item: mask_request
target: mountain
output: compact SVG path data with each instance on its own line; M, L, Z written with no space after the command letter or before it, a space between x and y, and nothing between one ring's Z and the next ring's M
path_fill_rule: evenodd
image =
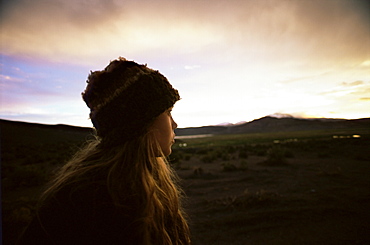
M41 144L57 143L64 142L68 142L73 143L78 142L82 142L89 138L93 131L92 128L79 127L60 124L56 125L49 125L34 123L12 121L0 119L0 133L1 147L3 150L4 146L11 146L13 143L18 144L25 144L23 145L35 144L36 141Z
M356 119L305 119L290 117L286 117L278 118L270 116L266 116L249 122L232 125L224 125L183 128L179 128L175 130L177 136L212 134L236 134L259 133L285 132L292 131L299 131L322 130L332 129L361 128L370 129L370 118ZM0 119L1 139L9 141L15 140L21 138L26 141L31 141L35 138L43 138L46 140L54 140L58 138L62 140L78 141L87 137L92 134L93 128L79 127L59 124L57 125L48 125L35 123L19 122Z
M180 136L204 134L240 134L253 133L276 132L302 131L334 129L355 128L370 128L370 118L356 119L327 119L323 118L317 119L305 119L290 117L277 118L271 116L267 116L262 118L254 120L253 121L237 125L225 126L211 126L191 128L184 128L176 129L176 135Z

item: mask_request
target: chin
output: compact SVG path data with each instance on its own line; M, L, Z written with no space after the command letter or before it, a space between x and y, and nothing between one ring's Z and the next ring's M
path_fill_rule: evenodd
M168 149L168 150L163 151L164 156L168 156L172 153L172 149Z

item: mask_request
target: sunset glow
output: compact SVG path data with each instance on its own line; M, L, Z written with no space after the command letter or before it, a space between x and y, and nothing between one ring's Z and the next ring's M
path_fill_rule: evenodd
M81 126L91 126L88 116L89 112L80 95L86 86L85 81L90 70L101 70L112 60L121 56L149 66L165 75L180 92L182 100L177 103L173 112L179 127L189 127L248 121L275 113L282 113L300 117L357 118L370 117L370 6L368 1L360 0L266 1L238 0L226 1L218 0L212 1L146 0L138 1L22 0L16 1L4 0L1 9L1 35L0 118L5 119L52 124L60 123Z

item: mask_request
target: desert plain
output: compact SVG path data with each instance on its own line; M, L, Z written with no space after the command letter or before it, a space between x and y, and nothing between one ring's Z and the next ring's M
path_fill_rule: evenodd
M179 176L184 195L183 203L187 212L194 245L239 245L316 244L370 244L370 127L368 128L350 128L337 130L264 133L251 134L213 135L200 138L178 138L173 148L173 152L169 158L170 163ZM2 234L3 244L15 244L16 239L34 215L38 196L57 168L67 161L91 135L91 130L66 126L46 126L7 122L2 121L1 126L2 210Z

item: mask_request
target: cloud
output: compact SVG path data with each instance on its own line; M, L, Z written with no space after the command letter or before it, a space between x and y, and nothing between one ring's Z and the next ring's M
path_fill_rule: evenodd
M366 60L362 62L360 66L367 67L369 67L370 65L370 60Z
M51 60L67 61L77 64L86 63L92 65L94 60L103 58L107 60L114 58L119 54L132 57L148 56L179 52L194 52L203 46L211 43L222 35L212 31L211 25L196 25L184 16L173 12L168 6L155 4L148 2L144 5L137 3L125 2L118 4L113 1L54 1L38 0L33 2L25 1L20 2L16 7L10 8L4 19L3 40L7 49L1 51L8 55L21 54L45 57Z
M344 82L340 83L340 85L333 88L329 90L318 93L321 95L328 96L334 96L338 97L347 96L361 96L366 94L370 94L370 83L366 83L362 81L355 81L353 82Z
M362 85L365 83L362 81L354 81L356 82L346 83L348 82L343 82L342 85L345 86L351 87L352 86L357 86Z
M367 84L358 89L355 89L357 90L351 93L357 96L370 96L370 83L367 83Z
M254 62L285 62L301 60L306 63L314 58L321 57L316 62L322 63L329 59L352 56L357 60L357 56L363 57L367 45L359 45L369 34L368 26L357 12L359 2L349 3L345 1L279 1L279 5L273 1L213 1L212 3L200 1L112 1L35 0L31 2L24 0L9 6L3 19L3 35L8 54L37 54L52 59L76 62L102 58L110 59L120 54L136 57L145 57L154 55L171 56L175 54L196 55L201 59L219 59L220 53L225 61L234 60L250 60Z
M180 91L184 104L181 109L182 116L182 120L205 122L211 118L215 124L229 119L234 122L252 119L279 111L289 113L306 111L312 116L321 107L328 111L340 111L329 107L336 105L343 109L341 100L351 103L360 103L360 98L368 98L369 57L370 29L368 1L329 0L297 1L284 0L278 1L261 0L199 1L194 0L184 1L162 0L155 1L43 0L7 0L2 7L2 23L1 27L3 48L0 53L5 57L2 76L3 96L5 103L29 104L37 98L45 103L81 100L79 94L84 88L86 77L89 70L100 70L108 64L109 60L122 56L140 63L147 63L149 67L160 70ZM34 103L38 109L41 103Z
M110 0L101 1L97 0L82 1L80 0L36 0L32 2L25 0L12 1L14 3L5 4L5 9L3 10L5 23L10 25L12 21L14 27L18 27L21 23L25 29L29 27L35 27L35 24L40 24L41 29L48 28L52 31L54 25L54 31L58 31L56 28L63 26L77 26L82 29L83 28L89 29L100 25L110 21L123 11L114 1ZM55 24L59 24L56 27Z

